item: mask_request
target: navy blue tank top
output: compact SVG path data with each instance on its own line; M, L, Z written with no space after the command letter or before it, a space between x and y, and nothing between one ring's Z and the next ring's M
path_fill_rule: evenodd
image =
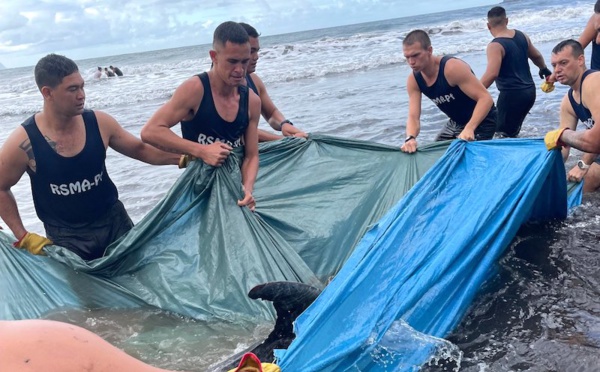
M578 104L573 97L573 88L569 89L568 93L568 97L574 111L579 120L590 130L594 125L594 121L591 114L590 110L584 107L582 103L582 85L585 78L591 73L595 72L597 71L589 69L585 71L581 79L579 91L580 95Z
M81 152L72 157L65 157L57 153L48 143L40 131L35 121L35 115L26 120L22 125L26 131L31 144L36 164L36 172L27 169L30 177L33 199L36 212L41 221L49 225L61 227L82 226L95 220L106 213L118 199L118 191L108 175L105 165L106 151L99 129L97 120L93 111L87 109L82 113L86 133L85 144Z
M251 89L258 95L259 95L258 89L253 81L252 76L251 78L250 74L247 74L246 76L247 86Z
M594 41L593 39L592 44L591 67L591 69L598 70L600 70L600 45L596 43L595 39Z
M249 124L248 104L249 98L247 86L239 86L238 91L240 96L238 113L233 122L229 122L221 118L217 111L213 98L208 75L206 72L198 75L204 87L204 94L198 111L194 117L189 121L181 121L181 128L183 138L206 145L219 141L228 144L233 147L240 147L243 143L243 136Z
M449 84L444 75L445 64L451 58L456 58L449 56L444 56L441 60L437 79L434 84L428 87L420 72L412 72L422 93L432 100L450 119L460 126L464 127L469 121L476 105L476 101L467 96L458 86L453 87ZM494 107L489 111L488 116L493 114Z
M522 32L515 30L515 34L513 38L503 37L494 38L491 42L497 42L504 48L505 54L502 60L499 73L495 81L499 91L507 90L531 88L535 86L530 70L528 59L528 43L526 37Z

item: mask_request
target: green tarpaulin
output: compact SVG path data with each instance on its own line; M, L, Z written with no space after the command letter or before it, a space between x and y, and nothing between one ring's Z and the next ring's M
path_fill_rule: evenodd
M257 203L256 213L236 205L241 196L240 152L232 155L222 167L212 168L198 161L192 162L163 200L124 237L110 246L106 257L87 262L65 249L56 246L46 247L48 256L34 256L12 247L13 237L0 231L0 285L1 319L36 318L59 308L128 308L150 305L193 318L244 321L255 319L272 319L273 311L269 305L247 298L248 290L258 284L271 281L298 281L322 287L342 266L371 224L375 223L415 184L446 150L448 142L421 147L417 154L403 154L398 148L359 141L314 135L309 140L287 139L262 145L260 149L260 170L254 193Z

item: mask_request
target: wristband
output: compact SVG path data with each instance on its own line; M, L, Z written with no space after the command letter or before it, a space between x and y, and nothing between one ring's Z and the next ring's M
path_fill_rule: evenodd
M15 242L14 241L13 246L19 248L21 244L25 237L27 236L28 232L26 231L24 235L19 239Z
M290 120L286 119L284 120L279 124L280 126L280 130L282 130L284 124L289 124L293 126L294 125Z
M413 139L417 140L416 139L416 137L412 135L409 135L407 138L406 136L405 143Z

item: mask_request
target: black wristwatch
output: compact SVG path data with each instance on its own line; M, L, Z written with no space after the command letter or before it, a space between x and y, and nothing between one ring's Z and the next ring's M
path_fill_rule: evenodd
M284 124L289 124L293 126L293 124L290 120L286 119L284 120L280 123L280 130L282 130Z
M589 169L590 165L586 164L583 160L579 160L577 163L578 168L582 170L586 170Z
M416 137L412 135L410 135L406 137L405 142L406 143L412 139L415 139L416 141Z

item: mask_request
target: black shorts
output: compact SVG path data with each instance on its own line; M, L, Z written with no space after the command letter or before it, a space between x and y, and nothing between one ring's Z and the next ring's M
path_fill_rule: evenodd
M486 117L475 130L475 140L487 140L492 139L496 130L496 121L497 115L495 106L493 106ZM435 141L442 141L456 139L465 127L460 125L459 125L454 121L450 119L443 128L437 135Z
M510 90L500 92L497 100L498 118L496 131L503 136L508 137L517 137L521 129L522 124L526 116L529 112L535 102L536 96L536 89L534 85L533 87L524 89Z
M65 226L60 227L44 224L47 236L55 244L67 248L86 260L90 260L101 257L105 254L106 248L112 243L129 231L133 227L133 223L127 213L121 201L117 201L108 212L91 223L81 227Z

